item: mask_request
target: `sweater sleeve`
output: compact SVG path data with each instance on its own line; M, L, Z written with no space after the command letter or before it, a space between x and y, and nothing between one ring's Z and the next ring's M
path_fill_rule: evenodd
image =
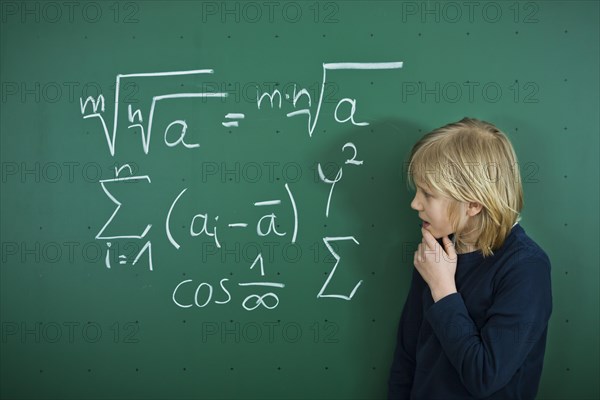
M388 384L388 399L409 399L412 387L416 362L416 347L419 331L423 317L422 312L422 288L419 284L420 276L414 268L410 288L402 312L397 333L397 342L389 377Z
M552 302L549 259L544 255L518 262L511 266L497 282L494 289L494 297L483 323L478 327L471 318L462 297L459 292L444 297L428 309L425 316L431 325L446 355L459 374L462 383L474 397L487 397L506 385L521 366L530 351L546 329L552 309Z

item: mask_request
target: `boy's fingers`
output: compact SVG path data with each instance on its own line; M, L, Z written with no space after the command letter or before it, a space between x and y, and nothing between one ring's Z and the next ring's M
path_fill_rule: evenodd
M420 244L419 247L416 252L415 250L413 261L415 267L417 267L417 265L420 261L419 262L420 256Z
M435 249L435 244L437 243L431 233L422 227L421 227L423 238L422 242L431 250Z
M455 256L456 254L453 242L447 237L449 236L445 236L443 239L444 246L447 254L451 256Z

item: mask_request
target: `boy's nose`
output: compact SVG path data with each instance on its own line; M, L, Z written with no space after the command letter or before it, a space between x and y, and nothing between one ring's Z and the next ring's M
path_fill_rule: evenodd
M420 205L417 201L417 197L415 194L415 196L411 202L410 207L411 205L411 208L417 211L420 211Z

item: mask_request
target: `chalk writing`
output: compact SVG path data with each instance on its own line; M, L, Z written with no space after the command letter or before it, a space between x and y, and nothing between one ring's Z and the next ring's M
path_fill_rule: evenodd
M293 245L299 239L301 216L295 193L298 188L285 181L280 187L281 195L253 200L251 205L262 214L258 219L229 216L225 210L217 215L203 208L202 204L194 203L193 208L189 207L189 185L184 185L171 194L169 207L158 211L159 219L164 218L164 238L177 251L185 251L184 243L198 241L204 245L208 241L218 248L222 248L220 239L234 231L248 231L260 238L284 239ZM135 175L130 164L120 165L116 163L114 178L100 180L101 189L115 207L96 235L95 239L106 241L105 268L114 268L111 262L114 240L134 239L145 242L131 263L126 254L118 254L118 265L136 265L144 254L150 271L154 271L150 235L153 225L150 221L138 221L140 225L120 233L117 222L123 218L123 196L117 196L119 185L135 183L137 188L154 184L149 175ZM302 116L307 118L306 131L310 140L322 115L323 96L329 73L340 70L353 70L357 71L402 69L403 62L359 63L358 62L322 63L321 90L314 100L307 88L294 84L290 90L262 92L256 87L256 113L267 109L284 111L287 118ZM215 73L211 68L184 71L120 74L116 76L112 130L109 130L106 118L106 100L103 94L80 99L79 108L83 119L94 119L98 121L112 158L117 154L121 88L123 81L154 78L201 77ZM191 100L227 99L227 92L179 92L175 90L171 93L153 95L148 110L127 105L127 131L139 134L143 155L150 155L153 127L160 104L178 99ZM259 309L274 310L280 303L280 292L287 285L268 280L270 269L260 251L248 266L248 271L261 277L247 282L237 282L237 287L250 289L254 292L244 296L240 305L247 311ZM204 308L210 304L223 305L233 300L230 278L222 278L217 285L186 279L176 284L172 294L172 302L179 308ZM315 297L320 298L351 300L364 281L360 280L344 293L335 293L330 290L334 276L344 272L344 259L331 244L335 242L352 242L359 246L359 241L353 236L322 236L323 243L336 262ZM356 145L346 141L340 151L348 157L333 177L326 177L321 163L316 163L320 182L330 187L323 212L328 219L330 214L334 189L342 181L345 167L351 171L364 165ZM162 142L167 149L202 151L202 142L188 138L189 123L181 117L169 121L162 134ZM355 98L345 97L338 101L331 115L336 123L366 126L370 123L358 117L359 101ZM242 129L239 123L253 116L233 110L222 114L221 127ZM173 230L175 216L186 212L190 230L182 237L181 230ZM282 227L279 222L282 215L294 223ZM153 239L161 235L155 232ZM214 293L216 286L219 294Z

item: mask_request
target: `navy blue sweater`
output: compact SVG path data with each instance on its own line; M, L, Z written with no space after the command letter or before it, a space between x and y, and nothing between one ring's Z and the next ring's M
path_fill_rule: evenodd
M414 268L411 286L400 319L396 348L389 378L389 399L533 399L537 392L543 365L548 323L552 309L550 262L545 252L528 236L520 225L516 223L500 249L496 250L493 255L484 259L480 251L459 254L455 279L458 292L447 296L434 303L428 285Z

